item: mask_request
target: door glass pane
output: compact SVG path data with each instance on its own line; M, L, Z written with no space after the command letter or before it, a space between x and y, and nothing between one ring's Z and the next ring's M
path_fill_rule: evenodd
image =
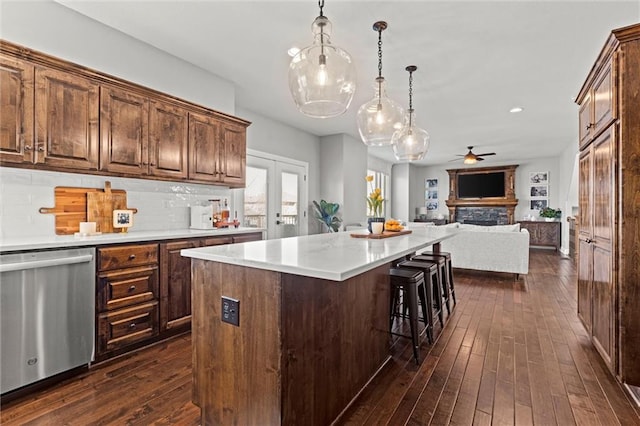
M286 172L282 172L281 179L282 177L282 194L281 201L282 199L281 213L282 217L281 219L285 225L297 225L298 221L298 175L296 174Z
M246 187L244 193L244 226L251 227L266 228L267 224L267 170L248 166L246 168Z

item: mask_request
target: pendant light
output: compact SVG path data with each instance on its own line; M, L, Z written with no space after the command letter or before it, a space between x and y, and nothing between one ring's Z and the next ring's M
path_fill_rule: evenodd
M385 89L385 80L382 74L382 33L387 27L387 23L383 21L379 21L373 24L373 29L378 32L378 76L375 81L375 94L374 98L360 107L357 114L357 122L359 133L365 145L372 146L390 146L393 133L402 127L404 116L404 111L401 105L392 100L387 97Z
M290 63L288 77L290 90L298 109L305 115L316 118L326 118L333 117L343 114L351 103L356 87L356 73L352 58L346 51L330 43L331 23L323 14L324 0L319 0L320 15L312 22L312 31L314 35L314 40L313 44L299 51L292 59Z
M412 104L412 94L413 72L418 69L414 64L405 68L409 73L409 107L404 126L393 134L392 140L394 153L396 158L401 161L415 161L423 159L429 147L430 137L426 130L416 127L414 111Z

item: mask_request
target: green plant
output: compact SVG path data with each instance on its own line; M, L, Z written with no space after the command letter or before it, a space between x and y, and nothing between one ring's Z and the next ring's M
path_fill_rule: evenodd
M548 207L544 208L540 210L540 215L541 217L550 218L555 218L560 217L561 213L561 209L555 209Z
M315 213L317 219L321 222L326 225L330 232L338 232L339 229L342 222L342 219L336 215L338 211L339 207L339 203L329 203L322 199L319 203L314 200L313 204L316 210Z
M373 188L373 183L374 176L368 175L366 177L366 181L369 182L371 190L368 197L366 198L369 209L370 215L374 217L382 217L383 213L383 202L385 201L382 197L380 188Z

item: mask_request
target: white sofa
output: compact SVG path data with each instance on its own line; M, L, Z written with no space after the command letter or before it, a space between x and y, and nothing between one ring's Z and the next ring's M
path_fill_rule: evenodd
M529 265L529 232L525 229L520 229L520 224L510 225L483 226L454 223L433 228L436 233L440 230L444 233L446 228L459 228L458 234L451 238L443 241L440 250L451 253L453 267L478 270L519 274L527 274ZM409 229L427 226L429 225L422 223L409 223Z

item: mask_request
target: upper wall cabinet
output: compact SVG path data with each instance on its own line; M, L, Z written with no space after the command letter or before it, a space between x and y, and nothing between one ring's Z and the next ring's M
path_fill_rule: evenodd
M613 122L616 117L614 94L614 76L612 63L615 59L615 56L608 60L603 66L594 80L592 86L584 95L580 104L579 114L578 118L579 124L579 144L580 148L584 148L596 137Z
M250 123L102 73L88 69L0 40L0 161L3 166L38 168L71 172L134 177L138 178L197 182L237 187L244 186L246 162L246 128Z
M0 108L1 112L0 117L0 159L4 162L20 163L34 161L33 117L34 69L33 65L23 61L6 57L0 57Z
M184 109L159 100L150 102L150 111L149 156L149 174L153 176L160 176L178 179L186 179L188 170L188 112Z
M35 129L36 147L35 162L54 167L88 170L98 170L98 144L99 86L91 80L61 71L37 67L35 73L36 88L35 97Z
M101 153L100 170L125 174L144 175L148 174L148 164L149 103L147 98L125 91L107 87L101 87L101 114L100 137Z

